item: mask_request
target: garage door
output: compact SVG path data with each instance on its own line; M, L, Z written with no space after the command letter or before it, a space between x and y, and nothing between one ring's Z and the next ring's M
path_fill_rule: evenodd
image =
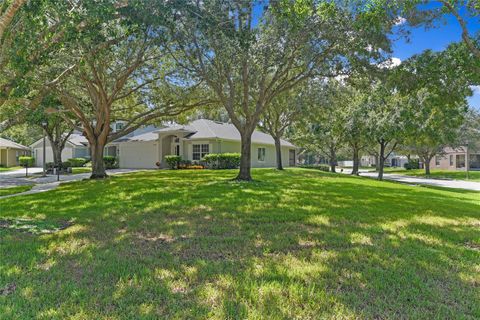
M156 168L157 156L156 157L157 147L155 142L132 142L130 143L124 143L120 145L119 150L119 162L120 168Z

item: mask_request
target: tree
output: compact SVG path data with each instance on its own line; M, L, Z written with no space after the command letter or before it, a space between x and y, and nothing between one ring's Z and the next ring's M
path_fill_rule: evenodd
M94 30L102 23L92 11L99 11L99 5L92 6L93 0L82 1L82 5L69 1L39 1L15 0L13 1L4 1L0 8L0 130L5 130L14 125L21 122L28 113L36 108L50 91L56 85L66 76L74 66L70 65L63 69L57 68L55 73L51 72L48 78L39 76L40 71L47 65L56 62L56 54L63 50L67 42L75 42L80 34L86 33L87 26Z
M64 149L67 142L74 131L74 127L76 123L75 119L72 119L72 115L61 110L61 105L59 101L55 96L50 95L45 97L42 102L34 111L30 112L26 119L26 123L32 126L35 126L44 131L50 143L52 149L54 164L59 169L62 165L62 152ZM57 112L63 112L62 116ZM67 117L70 121L64 121Z
M310 105L307 115L300 118L295 124L293 140L299 145L310 151L322 154L329 162L331 172L336 172L337 158L337 153L344 143L344 129L343 131L344 120L340 115L341 107L336 104L338 95L338 90L340 86L335 80L328 82L313 81L309 88L309 96L308 100Z
M308 93L305 91L309 88L301 86L283 93L275 98L263 114L260 124L261 129L271 135L274 140L276 151L276 161L278 170L283 170L281 147L281 139L284 135L286 130L305 113L308 107Z
M377 164L378 180L383 180L385 162L400 144L404 138L404 134L407 124L410 120L407 115L406 111L408 104L408 100L388 84L386 81L379 80L373 84L371 93L367 99L368 116L367 125L368 138L372 143L377 145L376 155L378 160Z
M343 123L343 132L344 140L348 145L352 152L353 164L351 175L359 175L360 159L361 152L368 144L367 134L368 124L367 126L368 120L367 95L359 88L355 88L355 84L348 84L340 88L339 92L336 98L336 104L339 109L339 115L342 119Z
M444 51L435 53L428 50L419 55L414 56L402 64L398 71L400 75L397 86L404 94L409 96L410 105L408 116L410 120L407 124L407 132L405 144L420 156L425 165L425 174L430 175L430 161L435 155L443 152L444 147L454 144L457 138L458 130L463 123L465 114L468 108L467 96L471 95L468 78L463 72L463 68L458 68L459 64L455 56L456 45L452 45Z
M282 1L268 2L207 0L207 1L185 1L179 6L174 29L175 41L173 48L180 53L177 62L195 78L205 81L227 112L230 119L241 135L241 163L237 180L251 180L251 136L266 109L276 97L313 77L335 76L356 65L359 59L366 63L365 58L378 58L382 52L377 48L382 48L388 51L389 41L385 34L392 25L378 18L379 12L375 6L364 6L361 1L340 3L327 1Z
M64 109L68 110L80 124L80 128L89 142L92 162L92 179L107 177L102 156L105 145L133 131L144 124L162 117L175 116L194 107L208 103L208 100L196 94L203 88L196 83L180 82L181 78L170 58L164 52L165 40L162 34L154 31L146 25L133 19L129 20L125 15L120 18L115 15L106 18L101 29L97 30L94 38L81 38L63 59L65 64L71 64L70 60L81 61L62 84L55 89ZM110 125L114 120L124 120L125 124L122 130L112 132Z

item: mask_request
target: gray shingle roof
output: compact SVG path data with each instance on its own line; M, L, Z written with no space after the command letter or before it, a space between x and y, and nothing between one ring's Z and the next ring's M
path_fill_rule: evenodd
M200 119L191 122L186 125L175 125L155 131L157 132L161 132L184 131L194 133L187 138L196 140L207 139L219 139L240 141L241 139L240 134L233 124L220 122L204 119ZM268 134L256 130L252 135L252 142L262 144L274 144L273 138ZM292 144L285 140L281 140L281 146L296 147Z
M7 139L1 138L0 139L0 147L4 147L16 149L26 150L30 150L30 148L17 143Z

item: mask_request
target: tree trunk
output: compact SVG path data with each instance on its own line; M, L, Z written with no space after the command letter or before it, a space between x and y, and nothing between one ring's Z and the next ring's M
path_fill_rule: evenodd
M422 157L424 162L425 170L426 177L427 176L429 176L431 172L430 169L430 163L433 156L426 155Z
M54 164L55 167L60 168L62 164L62 158L61 153L62 155L62 150L54 141L50 140L50 142L53 154Z
M276 155L277 169L279 170L283 170L282 159L281 149L281 145L280 138L278 137L274 137L276 151Z
M336 154L335 149L334 147L330 147L330 158L329 156L330 164L330 168L332 173L336 173Z
M375 155L375 171L378 172L380 171L380 157L377 155Z
M357 147L355 145L353 148L353 162L352 175L359 175L359 151Z
M383 180L384 167L385 159L384 152L385 154L385 146L386 146L382 141L380 144L380 148L378 168L378 180Z
M92 141L90 147L91 151L92 173L90 177L90 179L103 179L107 177L103 158L104 152L104 147L106 143L102 142L97 140L92 143Z
M241 153L240 166L240 170L235 180L244 181L252 181L251 172L251 134L241 134Z

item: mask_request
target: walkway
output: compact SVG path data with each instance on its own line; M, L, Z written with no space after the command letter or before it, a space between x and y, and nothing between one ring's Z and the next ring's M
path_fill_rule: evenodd
M75 174L69 175L60 175L60 181L57 181L57 175L49 175L45 177L32 177L26 178L23 172L23 176L19 176L14 174L4 175L6 173L0 173L0 188L2 188L35 184L31 190L24 192L0 197L0 199L23 195L39 193L55 189L62 183L72 182L87 179L90 177L90 173ZM108 175L116 175L147 170L148 169L114 169L106 171Z

